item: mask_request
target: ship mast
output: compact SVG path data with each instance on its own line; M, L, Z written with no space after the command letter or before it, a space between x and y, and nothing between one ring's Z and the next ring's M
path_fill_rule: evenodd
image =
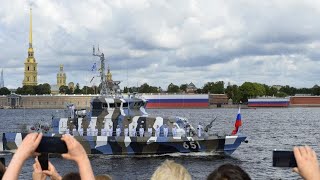
M106 81L104 71L105 73L105 60L104 55L102 52L100 55L100 50L96 55L95 51L95 47L93 45L93 56L97 56L100 57L101 64L100 73L101 89L100 94L101 96L105 96L109 95L109 93L106 87Z

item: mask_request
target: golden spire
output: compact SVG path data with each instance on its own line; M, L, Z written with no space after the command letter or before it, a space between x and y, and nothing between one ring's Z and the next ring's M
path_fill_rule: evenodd
M29 40L29 48L32 48L32 9L30 6L30 25Z

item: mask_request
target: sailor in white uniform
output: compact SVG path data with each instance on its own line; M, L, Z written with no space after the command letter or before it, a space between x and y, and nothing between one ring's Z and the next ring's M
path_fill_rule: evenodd
M140 125L139 132L139 136L142 137L143 137L144 133L144 129L142 125Z
M125 125L124 134L124 136L129 136L129 130L127 126L128 125Z
M107 136L112 136L113 129L112 131L112 126L109 125L108 129L107 130Z
M80 136L83 136L83 128L81 126L78 131Z
M130 134L131 137L135 137L136 135L136 129L134 125L132 125L132 128Z
M77 131L75 127L74 127L72 131L72 135L74 136L77 135Z
M173 125L172 130L172 136L175 137L177 136L177 129L176 125Z
M200 121L197 129L198 131L198 137L201 137L202 135L203 127Z
M118 138L121 134L121 129L119 125L117 125L116 131L116 135Z
M164 137L167 137L168 135L168 128L166 124L165 124L163 129Z
M155 130L156 131L155 134L156 137L160 137L160 128L158 124Z
M92 135L97 136L98 134L98 129L95 128L93 133L95 133Z
M106 136L107 134L106 130L107 131L104 127L102 130L101 128L101 136Z
M148 130L148 134L151 138L152 134L152 128L149 124Z

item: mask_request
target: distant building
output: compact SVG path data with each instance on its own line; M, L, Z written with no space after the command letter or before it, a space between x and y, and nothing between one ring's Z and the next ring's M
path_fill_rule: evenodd
M60 69L58 73L57 74L57 84L50 85L51 87L51 94L59 94L60 88L62 86L66 86L66 75L63 70L63 66L61 63L60 68Z
M61 86L66 86L66 75L63 70L63 65L60 65L60 70L57 74L57 85L59 89Z
M191 83L187 85L186 92L187 93L195 93L197 89L195 85L191 82Z
M32 10L30 7L30 23L29 40L28 56L26 59L24 65L24 79L22 85L29 85L36 86L37 84L37 65L36 61L34 57L34 51L32 45Z

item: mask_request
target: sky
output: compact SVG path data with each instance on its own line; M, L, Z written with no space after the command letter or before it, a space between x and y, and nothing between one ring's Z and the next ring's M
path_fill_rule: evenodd
M246 0L72 0L65 1L56 0L2 0L0 14L0 67L4 72L4 82L6 87L11 88L21 87L24 75L24 63L27 56L28 43L30 6L32 6L33 25L33 45L38 66L38 84L48 83L56 85L56 77L60 64L64 65L67 81L89 86L98 84L98 72L92 72L91 68L94 63L99 64L99 59L92 56L92 45L99 46L100 51L104 53L113 76L113 80L120 80L122 89L125 86L139 86L145 83L165 89L171 83L178 85L193 82L198 88L202 88L205 83L219 81L239 85L245 82L256 82L270 85L287 85L299 88L305 87L310 88L319 83L320 71L320 24L318 20L320 16L320 1L314 0L270 0L266 1ZM90 83L91 77L96 77L94 81Z

